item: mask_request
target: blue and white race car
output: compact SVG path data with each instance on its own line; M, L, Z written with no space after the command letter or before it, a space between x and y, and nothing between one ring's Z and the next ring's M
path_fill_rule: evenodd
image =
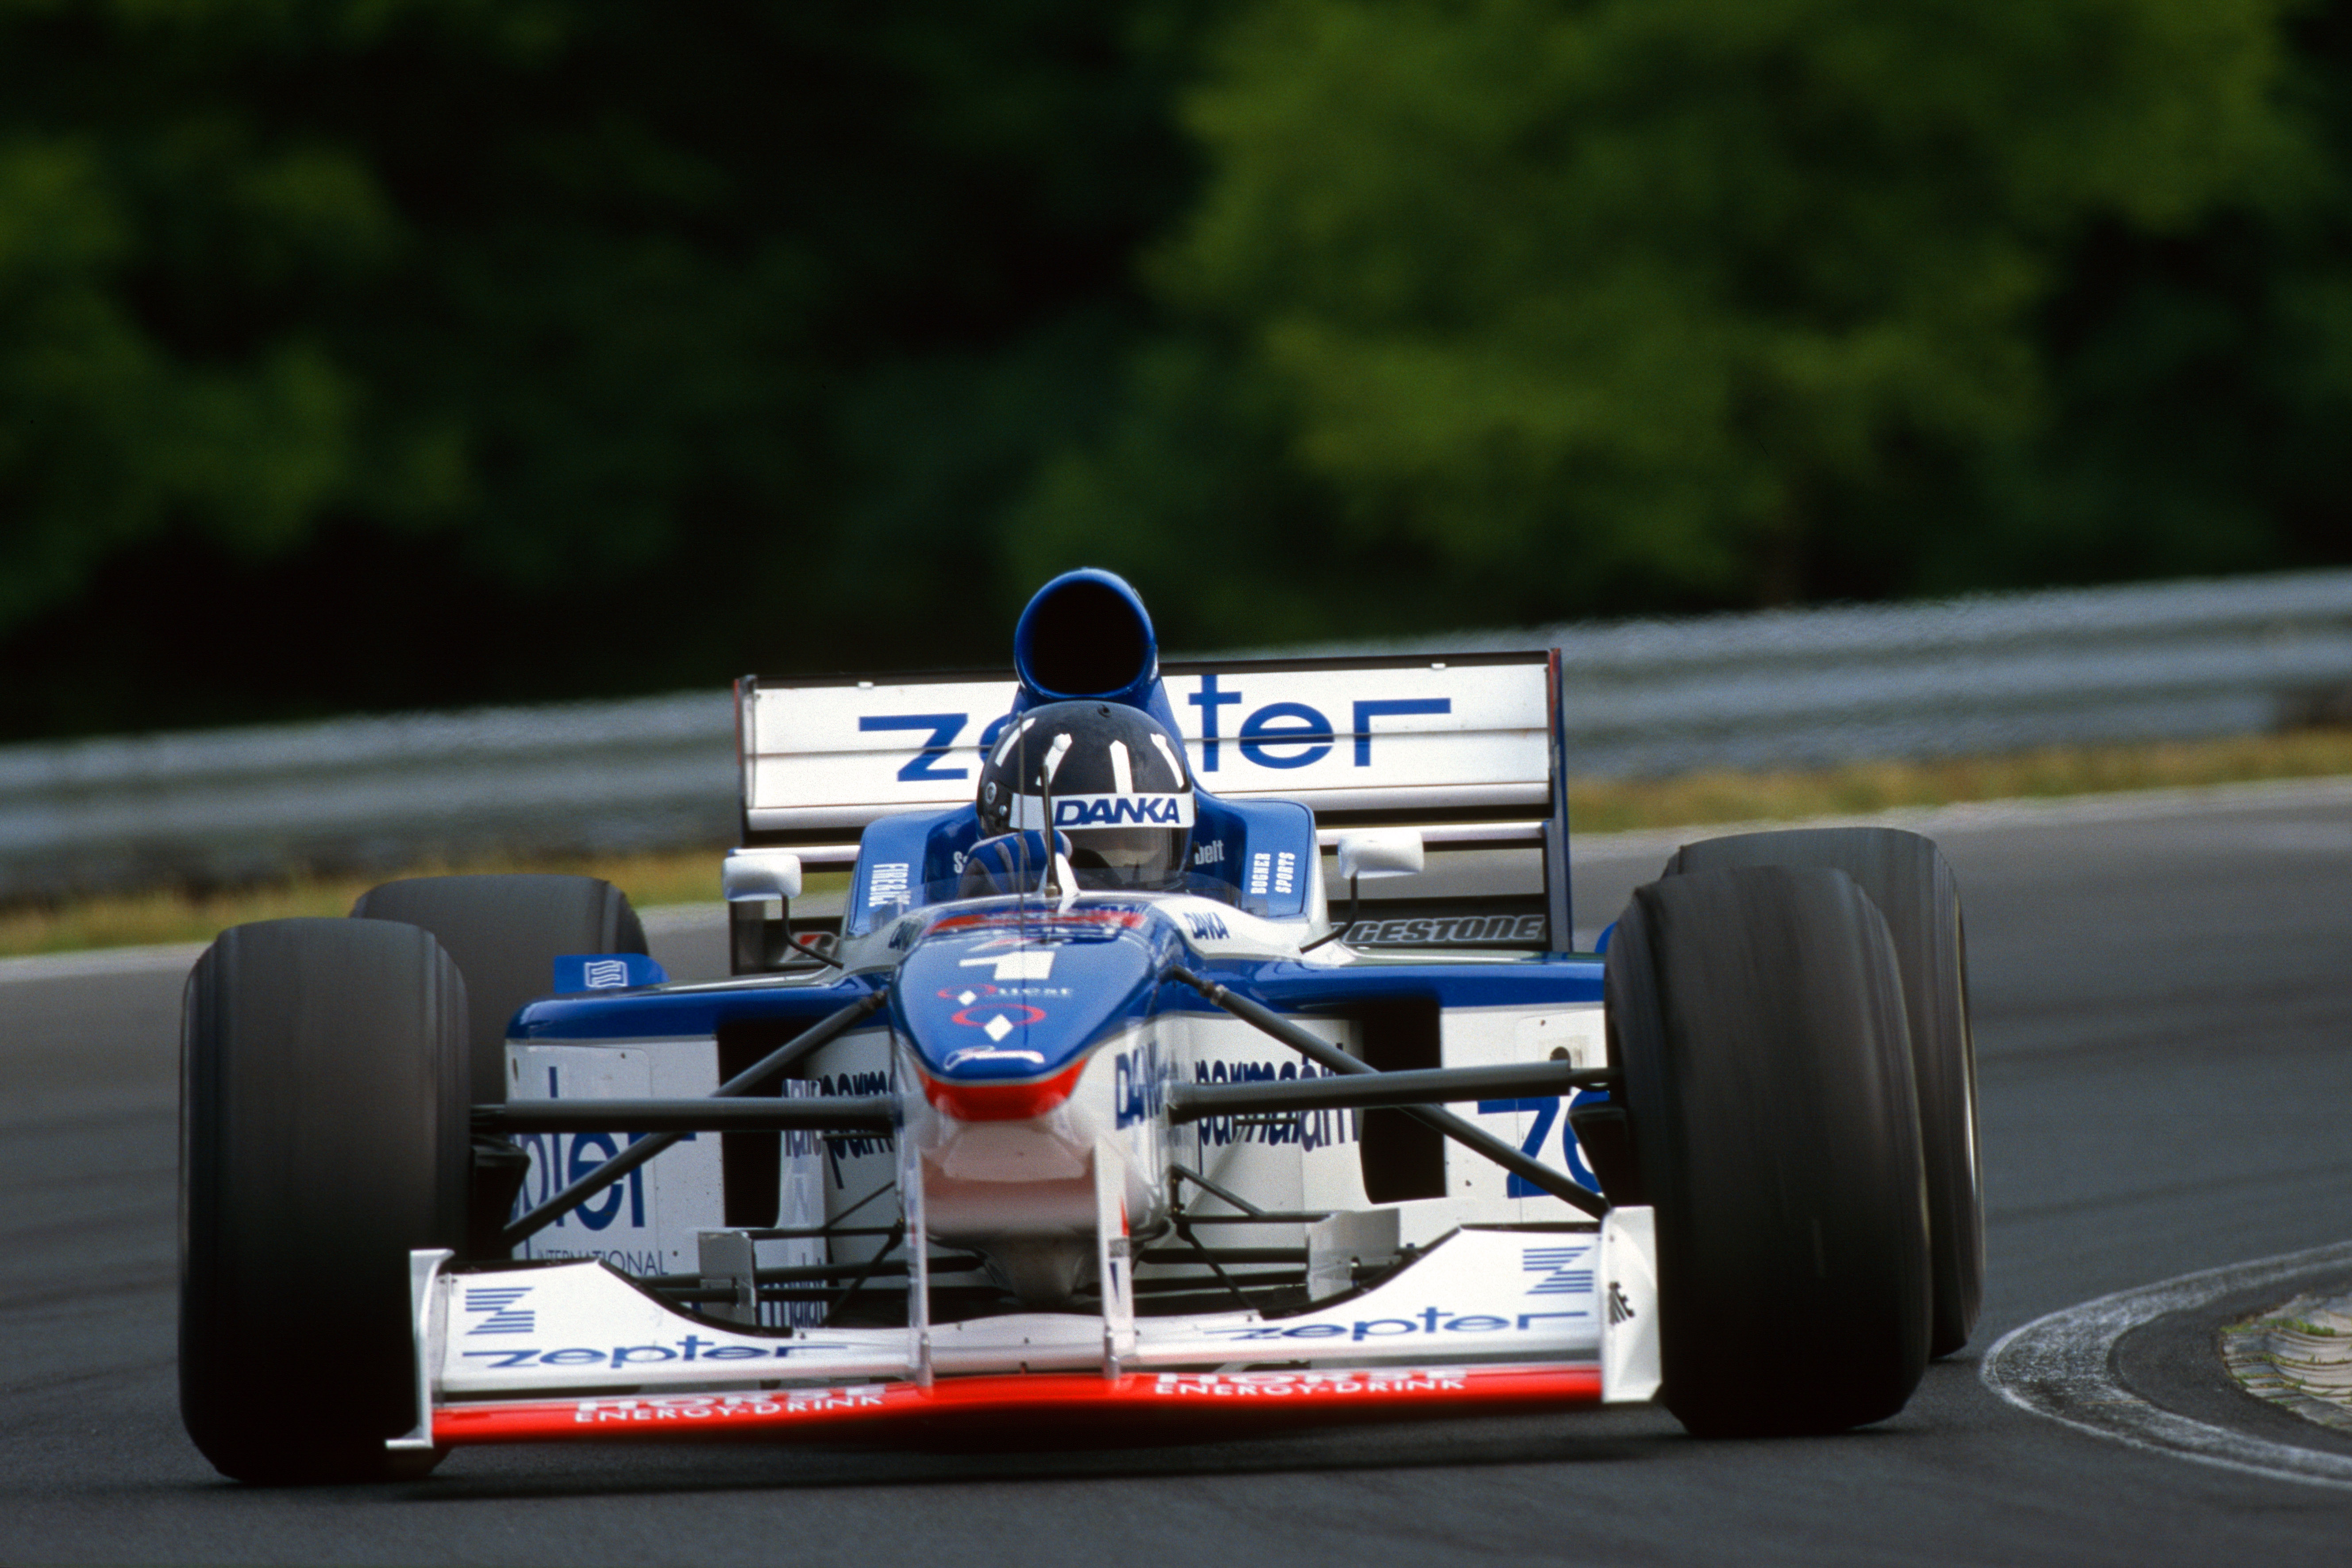
M370 891L347 920L273 921L225 931L190 978L184 1031L181 1405L190 1435L222 1473L258 1483L416 1475L457 1444L728 1433L786 1438L1038 1421L1162 1429L1659 1400L1694 1432L1836 1431L1901 1410L1929 1359L1967 1341L1981 1291L1981 1230L1961 914L1949 868L1926 839L1881 828L1747 834L1685 846L1589 952L1574 952L1556 653L1161 665L1144 606L1117 576L1082 570L1048 583L1017 622L1013 676L739 683L743 843L726 861L733 978L668 983L625 897L590 878L415 878ZM847 871L838 910L802 896L808 869Z

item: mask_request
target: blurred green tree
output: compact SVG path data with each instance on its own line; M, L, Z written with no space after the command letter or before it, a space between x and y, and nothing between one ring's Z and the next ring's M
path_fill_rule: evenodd
M1565 614L1895 592L2000 580L1991 520L2072 537L2038 553L2042 569L2098 548L2090 513L2065 506L2066 454L2042 447L2067 395L2116 370L2072 361L2054 380L2046 339L2066 289L2096 290L2095 236L2175 243L2295 159L2303 143L2281 110L2275 0L2073 0L2032 5L1816 0L1265 0L1236 19L1187 111L1211 163L1204 198L1153 270L1191 331L1139 358L1129 415L1111 437L1051 464L1029 502L1029 552L1042 563L1114 508L1170 519L1112 551L1149 582L1186 568L1150 536L1174 531L1282 561L1271 591L1199 626L1206 637L1258 637L1267 605L1352 594L1370 624L1521 623ZM2126 329L2124 353L2167 352Z
M1811 0L917 0L894 7L803 0L0 0L0 736L687 687L740 671L979 661L1002 654L1008 608L1048 572L1090 561L1133 574L1178 647L2352 560L2342 430L2352 404L2352 0L2052 0L2039 6Z
M2119 575L2216 574L2352 560L2352 4L2292 6L2282 34L2286 58L2275 106L2291 135L2191 227L2154 230L2101 217L2078 237L2037 317L2034 337L2044 362L2047 416L2030 443L1994 455L1968 526L1946 529L1919 552L1919 590L2105 581Z
M933 0L878 11L841 0L722 0L686 9L639 0L7 0L0 5L0 733L709 684L732 671L867 660L859 645L887 631L892 660L979 657L1004 635L994 580L996 516L1043 452L1088 428L1144 316L1129 258L1181 207L1192 164L1169 107L1187 25L1162 1L1007 0L984 11Z

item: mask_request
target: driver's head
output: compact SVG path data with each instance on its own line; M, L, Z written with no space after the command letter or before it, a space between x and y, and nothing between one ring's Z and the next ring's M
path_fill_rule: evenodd
M982 835L1055 827L1069 839L1071 864L1082 887L1107 889L1173 888L1181 882L1194 816L1192 785L1181 742L1150 715L1135 708L1095 700L1072 700L1030 708L1005 727L982 769L977 804Z

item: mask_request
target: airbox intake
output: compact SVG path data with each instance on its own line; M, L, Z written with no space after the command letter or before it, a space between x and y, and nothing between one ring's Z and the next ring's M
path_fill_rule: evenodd
M1158 673L1156 641L1149 615L1133 589L1115 574L1087 567L1057 576L1039 590L1021 615L1014 635L1014 666L1021 681L1036 700L1102 700L1146 707Z

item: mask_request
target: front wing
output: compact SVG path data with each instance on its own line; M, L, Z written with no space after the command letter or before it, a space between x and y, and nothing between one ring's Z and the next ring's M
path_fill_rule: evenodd
M1597 1228L1457 1230L1377 1287L1295 1314L1269 1319L1255 1311L1136 1320L1129 1339L1096 1316L1033 1312L914 1328L738 1330L681 1314L599 1261L451 1271L442 1252L415 1254L412 1284L423 1421L395 1448L614 1436L825 1436L894 1424L1105 1417L1124 1423L1211 1412L1327 1420L1647 1400L1659 1382L1654 1250L1649 1210L1620 1207Z

